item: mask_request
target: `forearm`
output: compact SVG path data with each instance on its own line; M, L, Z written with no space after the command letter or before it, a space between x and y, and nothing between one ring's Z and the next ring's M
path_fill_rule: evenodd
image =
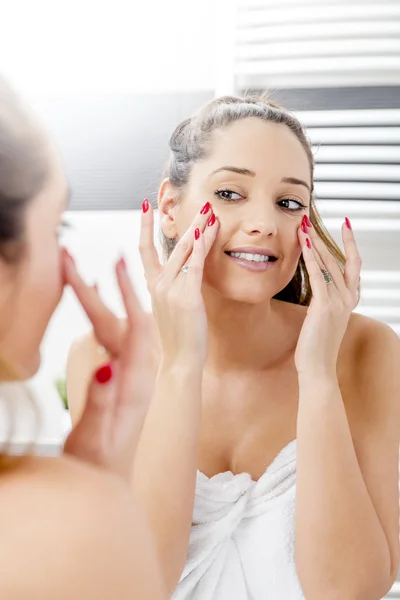
M378 598L390 576L391 568L389 546L360 471L338 383L335 379L323 378L317 382L301 375L297 433L298 443L296 521L296 561L300 579L307 598L339 598L343 600L359 598Z
M173 591L178 583L187 555L192 519L198 459L199 434L201 417L201 404L202 370L197 367L193 368L181 367L177 366L167 369L161 368L157 379L156 388L142 432L135 459L133 482L134 491L147 516L157 544L161 565L169 592Z

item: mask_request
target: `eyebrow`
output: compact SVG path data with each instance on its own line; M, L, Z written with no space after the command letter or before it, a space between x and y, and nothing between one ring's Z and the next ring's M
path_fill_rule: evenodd
M288 183L297 185L301 185L307 188L308 191L311 192L310 186L304 181L297 178L291 177L284 177L283 179L282 177L281 183Z
M225 166L217 169L210 174L210 177L220 172L224 171L228 171L247 176L253 177L257 176L255 172L245 168L241 168L232 166ZM281 183L287 183L304 186L310 193L311 191L310 186L304 181L300 179L293 177L285 177L281 179Z
M256 173L252 171L245 168L241 168L232 166L223 166L210 173L210 177L220 172L224 171L228 171L243 175L254 177L256 176Z

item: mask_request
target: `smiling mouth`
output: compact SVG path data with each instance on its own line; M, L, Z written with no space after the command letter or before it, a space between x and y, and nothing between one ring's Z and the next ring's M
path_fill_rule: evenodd
M278 259L276 257L260 254L254 253L232 252L226 251L225 253L229 256L236 258L253 262L265 263L268 262L274 262Z

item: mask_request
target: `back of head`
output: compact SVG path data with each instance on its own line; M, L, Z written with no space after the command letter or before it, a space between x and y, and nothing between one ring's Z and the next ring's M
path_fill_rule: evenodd
M23 248L24 222L24 214L28 204L40 191L43 187L46 179L48 169L47 146L44 136L25 106L5 81L0 76L0 258L9 262L18 260Z

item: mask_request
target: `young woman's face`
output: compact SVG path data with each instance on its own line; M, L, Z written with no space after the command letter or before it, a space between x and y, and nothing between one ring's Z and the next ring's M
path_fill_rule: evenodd
M287 126L281 124L267 123L255 118L238 121L214 134L212 151L207 158L195 164L181 201L173 210L177 237L181 237L202 205L208 200L220 222L218 235L206 261L204 275L204 283L226 297L240 302L257 303L270 299L285 287L294 275L301 252L297 232L304 215L310 215L310 195L311 181L310 166L307 155L300 142ZM273 257L266 259L267 253Z
M56 158L52 156L49 160L49 177L46 185L39 195L28 204L24 217L25 223L25 250L21 259L17 264L8 265L0 260L0 356L8 360L12 367L18 369L22 377L30 377L36 372L40 364L40 345L50 319L61 298L64 287L59 237L62 215L66 208L68 199L68 190L63 172Z

